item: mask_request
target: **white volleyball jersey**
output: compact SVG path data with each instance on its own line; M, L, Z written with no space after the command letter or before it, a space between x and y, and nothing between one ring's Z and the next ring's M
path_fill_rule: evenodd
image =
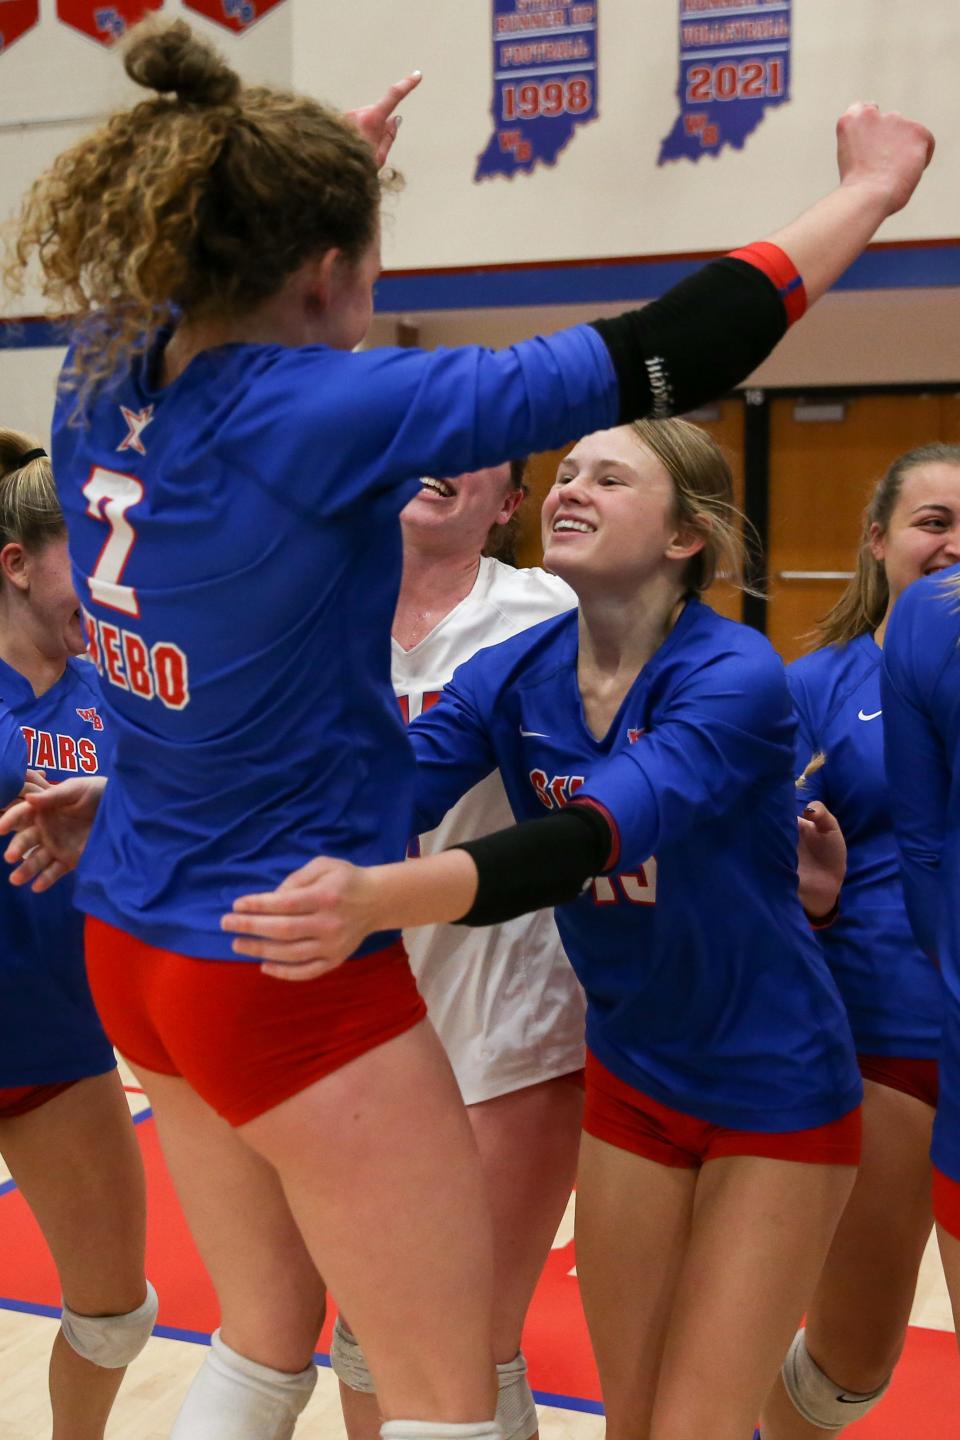
M442 924L404 932L405 943L432 1021L448 1053L467 1105L577 1070L583 1065L584 1003L581 990L561 946L551 911L542 911L493 927L476 929ZM408 721L430 707L457 666L482 649L574 607L577 597L563 581L539 568L517 569L483 556L473 590L418 644L408 651L392 642L392 681ZM497 772L471 789L434 830L420 839L421 854L429 854L515 823Z

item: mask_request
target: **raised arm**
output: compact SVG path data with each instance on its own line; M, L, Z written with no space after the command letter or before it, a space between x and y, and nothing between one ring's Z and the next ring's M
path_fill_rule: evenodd
M859 103L850 107L837 123L839 186L787 225L768 238L788 254L803 278L809 304L820 298L865 248L883 221L906 205L934 152L934 138L925 127L894 112L882 114L876 105Z
M711 263L645 309L594 323L612 356L619 384L619 424L650 414L658 418L692 409L743 381L776 345L788 326L818 299L861 252L883 221L907 203L933 153L933 136L921 125L895 113L881 114L875 105L853 105L838 122L839 186L790 223L760 242Z

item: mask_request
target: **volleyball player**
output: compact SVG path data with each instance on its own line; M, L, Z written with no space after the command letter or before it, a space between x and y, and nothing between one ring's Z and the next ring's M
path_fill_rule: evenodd
M686 408L742 379L913 191L933 146L923 126L860 105L840 121L841 185L766 243L715 263L646 309L501 351L352 350L367 329L379 259L377 157L360 133L315 101L247 87L180 21L132 32L125 60L132 79L158 93L66 152L33 188L20 223L20 264L38 252L49 302L86 318L71 349L54 424L54 455L88 633L118 737L115 765L78 878L92 988L108 1032L141 1076L189 1222L221 1299L222 1327L178 1418L175 1436L289 1436L314 1382L312 1356L327 1279L364 1348L390 1435L493 1435L495 1383L490 1334L491 1244L482 1173L456 1087L393 930L369 937L344 969L304 985L277 986L269 969L241 963L219 921L233 897L274 884L318 853L366 863L399 859L412 830L413 763L389 683L389 630L401 568L398 516L422 473L461 474L654 409ZM366 116L375 143L403 87ZM21 876L46 864L43 845Z
M945 1011L940 1057L938 1108L933 1129L933 1211L957 1332L960 1339L960 926L958 920L958 749L960 742L960 570L953 568L918 580L901 596L888 627L884 649L881 695L884 715L885 754L894 826L900 852L907 905L916 939L928 955L937 960L942 973Z
M798 1333L764 1415L763 1440L806 1440L827 1429L837 1432L869 1412L885 1392L904 1343L921 1258L931 1229L929 1140L937 1101L937 1061L943 1006L940 977L912 936L904 900L883 760L883 712L879 681L885 632L894 606L907 586L960 560L960 446L931 444L906 452L890 465L867 506L854 580L818 628L818 649L787 668L799 722L797 767L800 772L817 752L826 758L800 789L800 805L819 799L836 815L847 841L848 863L836 920L818 934L849 1014L865 1088L863 1160L853 1193L841 1220L803 1330Z
M0 890L0 1149L51 1250L63 1295L62 1325L54 1341L49 1374L54 1440L100 1440L126 1366L139 1353L151 1333L157 1310L156 1294L144 1277L145 1199L141 1160L114 1055L95 1012L84 969L82 918L72 905L72 879L45 896L4 885ZM109 766L113 743L92 665L75 658L85 646L66 548L66 533L47 457L29 436L0 428L0 697L3 707L0 805L19 793L28 764L38 780L62 782L77 776L99 777Z
M520 1345L526 1311L567 1202L574 1178L583 1102L583 994L560 944L552 914L547 911L487 929L470 930L446 925L409 931L403 939L432 1023L453 1066L480 1153L493 1222L494 1284L493 1344L498 1376L498 1419L508 1440L531 1440L539 1424ZM501 557L510 556L523 493L521 461L447 479L429 477L401 514L404 550L402 582L392 629L392 676L405 718L412 720L432 706L457 665L479 650L575 605L575 596L562 580L537 567L518 569ZM361 1349L339 1320L331 1352L351 1440L375 1440L379 1414ZM418 853L433 854L458 839L493 830L511 821L500 777L493 775L472 790L430 834L419 838Z
M577 1270L602 1384L608 1432L613 1437L700 1435L736 1440L750 1429L819 1273L859 1161L861 1084L843 1006L799 904L793 798L793 717L782 666L762 636L719 617L697 598L718 573L736 574L740 556L729 468L714 441L686 422L670 419L600 432L582 439L564 460L543 509L545 563L577 591L579 610L527 630L461 665L437 703L410 729L418 759L417 818L431 825L459 795L498 765L519 826L416 865L351 869L338 862L315 860L283 890L239 902L227 928L261 936L291 934L287 944L240 941L243 952L282 962L301 938L323 932L325 891L339 882L345 901L334 913L364 929L425 906L427 877L436 875L433 919L460 908L469 925L500 919L542 891L557 901L560 936L587 993L587 1093L577 1192Z

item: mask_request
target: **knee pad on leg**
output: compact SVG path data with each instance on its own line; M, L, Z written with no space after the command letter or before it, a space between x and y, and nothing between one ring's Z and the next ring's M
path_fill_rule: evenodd
M845 1390L830 1379L817 1365L808 1352L805 1340L805 1331L801 1329L794 1338L782 1369L784 1385L791 1400L800 1415L809 1423L825 1430L839 1430L866 1415L885 1393L890 1383L889 1379L871 1393L859 1393Z
M496 1421L488 1421L472 1423L451 1423L405 1420L392 1420L383 1423L380 1428L381 1440L503 1440L502 1432Z
M76 1353L93 1364L109 1369L126 1367L143 1349L154 1327L158 1309L158 1296L148 1279L146 1299L138 1308L128 1313L104 1316L90 1316L77 1313L64 1304L61 1316L61 1329L64 1337Z
M339 1380L353 1390L367 1394L375 1394L375 1387L362 1350L357 1340L346 1328L339 1313L334 1326L330 1350L331 1367Z
M171 1440L272 1440L291 1440L297 1420L312 1394L317 1378L316 1366L312 1363L303 1371L293 1374L275 1370L246 1358L224 1343L218 1330L211 1336L211 1347L184 1400L171 1433Z
M527 1378L527 1364L521 1351L513 1360L496 1366L498 1383L498 1397L495 1417L501 1428L505 1440L529 1440L537 1432L539 1423L536 1407Z

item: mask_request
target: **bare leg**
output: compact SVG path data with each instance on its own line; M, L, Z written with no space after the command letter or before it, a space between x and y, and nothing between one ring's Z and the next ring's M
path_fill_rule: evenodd
M577 1185L576 1249L581 1295L599 1372L607 1420L607 1440L648 1440L656 1392L657 1380L675 1289L689 1239L697 1177L696 1170L667 1167L613 1146L586 1133L582 1137ZM698 1440L714 1433L707 1427Z
M583 1103L583 1087L569 1077L561 1077L466 1107L479 1150L493 1221L494 1265L493 1356L498 1364L512 1360L518 1352L526 1313L572 1188L576 1168ZM377 1398L340 1383L341 1402L349 1440L376 1440L381 1417Z
M424 1023L356 1060L238 1130L232 1130L182 1080L137 1070L155 1111L164 1151L190 1226L221 1301L223 1339L249 1360L294 1374L308 1364L323 1317L323 1272L356 1323L389 1416L426 1420L483 1421L494 1414L494 1382L490 1338L490 1237L477 1153L452 1074L432 1029Z
M457 1086L439 1041L426 1021L413 1029L370 1052L241 1128L240 1134L278 1169L290 1206L314 1258L345 1311L364 1350L385 1418L477 1423L493 1418L495 1387L490 1333L492 1298L492 1239L479 1157Z
M36 1110L0 1123L0 1151L36 1218L55 1260L66 1305L80 1313L94 1316L129 1313L144 1302L145 1190L141 1158L123 1089L116 1071L81 1081ZM126 1370L104 1368L81 1358L58 1332L51 1356L49 1380L53 1419L53 1440L103 1440L105 1425Z
M902 1350L924 1248L931 1229L929 1146L934 1111L919 1100L869 1080L865 1081L863 1158L857 1180L836 1232L806 1320L806 1343L812 1358L841 1388L864 1395L876 1390L890 1377ZM763 1411L763 1440L823 1440L824 1431L800 1417L778 1375Z
M690 1239L676 1289L657 1389L649 1440L742 1440L749 1435L806 1305L811 1298L841 1214L854 1184L855 1167L828 1166L750 1157L732 1157L710 1161L700 1170Z
M310 1364L325 1311L325 1289L292 1216L274 1168L248 1147L235 1131L181 1079L134 1067L153 1108L164 1156L195 1241L215 1287L221 1310L221 1330L224 1341L234 1350L257 1363L294 1375ZM303 1143L313 1150L312 1138L304 1134Z

